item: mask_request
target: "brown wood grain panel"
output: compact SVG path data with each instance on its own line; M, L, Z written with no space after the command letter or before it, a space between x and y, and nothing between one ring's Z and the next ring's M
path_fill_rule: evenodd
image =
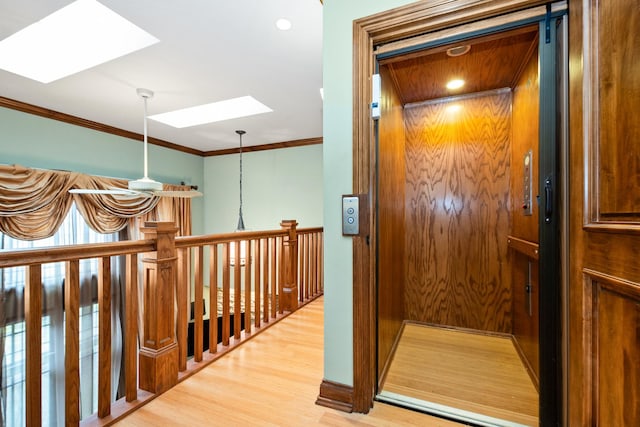
M595 96L592 125L599 127L594 130L597 137L598 163L599 193L593 196L598 198L600 215L617 217L631 215L633 221L640 222L640 154L636 148L640 139L640 122L637 108L640 97L640 70L638 64L640 53L640 6L637 1L621 0L599 1L592 0L594 25L593 44L591 48L593 81L593 92Z
M512 314L512 332L515 340L515 344L535 386L539 385L539 289L538 272L539 262L520 253L512 253L511 257L512 273ZM529 262L530 266L531 276L529 280Z
M511 94L502 92L454 102L428 103L405 109L405 123L407 135L406 154L406 254L407 260L405 302L407 319L430 323L501 332L511 332L511 281L507 258L507 240L510 224L510 178Z
M98 259L98 282L99 334L98 345L99 349L98 358L98 417L103 418L110 414L111 394L111 348L112 344L111 339L111 270L110 257L102 257Z
M513 91L512 108L512 127L511 194L513 210L511 232L512 236L535 243L539 243L538 234L539 207L535 200L539 192L538 186L539 144L539 96L538 53L537 48L530 52L531 56L525 62L525 67ZM528 216L523 214L524 186L524 156L530 149L532 153L531 166L532 177L531 181L532 191L532 215Z
M125 379L126 401L131 402L137 400L138 396L137 389L137 359L138 337L138 254L130 254L126 256L125 305L125 328L124 361Z
M512 329L516 346L535 385L539 385L539 334L538 267L538 231L539 207L535 200L539 193L538 183L539 147L539 71L538 50L536 46L523 63L523 68L513 90L512 107L511 193L512 215L511 233L509 237L509 245L522 253L511 252L511 262L513 291L512 316ZM525 172L524 157L529 150L532 154L530 166L531 170L531 215L524 215L524 176Z
M594 281L594 317L593 331L595 362L593 366L594 392L595 397L593 410L595 424L617 426L640 426L640 334L640 284L618 283L614 286L604 286ZM634 291L618 293L616 288L624 288L629 286L634 287Z
M26 267L26 278L27 282L24 291L25 321L25 330L27 339L25 341L26 360L25 369L25 400L26 404L25 417L27 425L39 426L42 422L41 404L42 400L42 375L41 371L42 349L42 295L41 264Z
M80 385L79 362L79 303L80 297L79 264L79 260L74 260L66 262L65 269L65 287L64 289L65 319L65 419L66 425L78 425L80 421Z
M381 113L378 128L378 180L377 184L378 252L378 378L381 379L404 318L404 298L405 280L404 275L405 253L405 213L404 209L405 185L405 135L402 104L393 82L392 75L387 66L380 66L380 71L382 86L380 107Z

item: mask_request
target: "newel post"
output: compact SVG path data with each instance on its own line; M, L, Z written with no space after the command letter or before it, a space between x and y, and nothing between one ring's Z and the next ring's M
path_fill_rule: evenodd
M288 235L283 237L282 259L281 270L281 287L282 293L280 296L280 302L284 311L292 312L298 308L298 280L297 276L298 272L297 263L298 258L297 245L297 233L296 228L297 224L296 220L283 220L281 223L281 228L288 231Z
M178 347L175 333L174 314L175 306L174 293L177 268L177 260L175 244L175 236L178 229L173 222L147 222L141 229L146 239L156 240L156 252L145 254L143 261L143 324L140 333L139 374L139 384L141 389L154 393L161 393L167 390L177 383L178 375Z

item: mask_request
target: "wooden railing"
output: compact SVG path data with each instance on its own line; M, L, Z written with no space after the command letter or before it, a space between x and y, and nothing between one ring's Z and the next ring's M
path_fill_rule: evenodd
M175 237L176 229L171 222L146 223L143 229L145 240L48 248L0 253L0 268L25 267L24 304L26 340L25 407L26 425L41 426L42 389L41 378L42 279L41 274L43 263L65 262L64 298L65 322L65 425L109 425L187 377L323 292L322 228L297 229L294 220L282 222L279 230L182 237ZM98 411L87 419L80 420L79 334L80 282L79 262L83 259L98 259ZM111 257L126 256L124 332L124 367L125 395L116 402L111 402L111 346ZM210 323L207 336L209 345L205 347L205 323ZM187 356L190 342L193 348L193 358ZM192 303L193 319L189 309Z

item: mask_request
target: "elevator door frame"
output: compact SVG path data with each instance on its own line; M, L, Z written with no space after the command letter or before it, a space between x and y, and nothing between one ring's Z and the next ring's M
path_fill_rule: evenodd
M382 29L380 15L354 22L354 191L369 195L369 233L354 240L354 373L353 410L360 412L367 412L377 391L376 322L377 318L376 301L377 242L376 229L377 225L375 184L376 176L375 123L370 116L371 90L369 80L376 67L376 47L388 42L398 41L445 28L451 28L453 36L430 42L440 44L481 35L487 33L541 21L541 40L549 27L552 42L556 39L555 25L545 25L558 19L549 15L553 19L505 22L498 27L489 27L479 31L455 31L462 24L493 16L497 11L518 13L526 6L535 6L545 2L522 1L516 4L499 1L491 2L496 10L488 11L490 5L479 11L475 5L461 3L458 8L441 9L442 4L431 5L421 4L424 15L421 19L408 15L407 20L416 25L410 26L395 14L395 21ZM541 270L540 282L547 284L540 291L540 300L552 302L541 306L541 331L555 331L551 334L542 334L545 338L540 340L540 425L561 425L563 380L562 382L561 288L559 254L560 218L556 209L548 223L544 215L540 216L540 245L548 248L540 253L540 265L553 265L551 269ZM543 49L541 42L540 61L553 64L552 72L541 65L540 147L541 212L545 212L546 206L558 206L558 186L557 141L560 137L555 109L544 108L559 102L556 96L556 43ZM550 204L544 198L544 181L548 175L551 179ZM555 76L549 81L550 71ZM547 75L543 84L543 74Z

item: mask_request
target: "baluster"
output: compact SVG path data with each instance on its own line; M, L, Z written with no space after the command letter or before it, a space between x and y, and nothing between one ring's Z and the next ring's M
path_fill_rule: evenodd
M254 300L254 310L255 326L260 328L261 318L261 312L260 308L261 302L260 263L261 265L260 256L260 247L261 243L260 238L254 241L253 249L254 269L254 281L255 285L254 287L255 291Z
M203 246L198 246L194 248L195 252L195 258L194 263L195 267L194 312L194 361L198 362L202 361L203 345L203 333L204 329L203 320L203 275L204 261Z
M218 324L217 320L218 316L218 309L217 305L218 297L218 244L214 244L210 246L210 259L209 298L209 353L216 353L217 351Z
M80 421L80 406L79 402L80 390L79 361L79 275L79 260L66 261L65 290L65 375L65 418L67 426L77 426Z
M137 400L137 346L138 328L137 324L138 320L138 256L134 253L126 256L126 281L125 286L126 298L125 303L126 307L125 320L125 337L124 358L126 401L131 402Z
M110 414L111 392L111 272L110 257L102 257L98 259L98 299L99 335L98 344L99 348L98 359L98 417L103 418Z
M26 365L25 369L26 381L26 425L40 426L42 422L41 407L41 368L42 338L41 334L42 328L42 295L41 264L31 265L26 267L26 285L24 291L25 319L25 326L26 338L25 342L26 356Z
M262 270L263 278L262 282L263 290L263 320L266 324L269 320L269 239L262 238L261 241L263 255L262 262Z
M279 298L278 291L276 276L276 267L278 259L276 252L277 242L277 238L269 238L270 250L270 271L271 275L270 280L271 302L271 318L275 318L277 306L276 305L276 298Z
M303 234L298 237L300 238L299 253L300 280L299 287L299 301L302 302L305 300L308 295L307 293L308 281L308 263L306 254L307 254L308 247L307 249L308 234Z
M310 295L317 295L317 266L318 268L317 259L317 248L317 233L313 233L310 237L311 237L310 251L309 255L310 259L310 264L309 271L306 273L310 276L312 283L309 289Z
M241 250L241 242L236 240L234 247L235 251L234 276L234 339L238 340L240 338L241 320L241 303L242 299L241 286L241 266L242 262L240 248Z
M223 287L222 310L222 342L223 346L229 346L230 324L230 271L229 242L223 244Z
M178 260L177 266L176 295L177 314L176 337L178 344L178 367L179 371L185 371L187 367L188 326L188 315L187 308L189 304L188 299L188 285L190 280L189 275L189 248L181 248L177 250Z
M244 290L245 288L244 296L245 300L244 307L244 317L245 331L247 334L251 332L251 309L252 311L251 302L251 266L252 240L246 241L245 254L246 258L244 272Z

